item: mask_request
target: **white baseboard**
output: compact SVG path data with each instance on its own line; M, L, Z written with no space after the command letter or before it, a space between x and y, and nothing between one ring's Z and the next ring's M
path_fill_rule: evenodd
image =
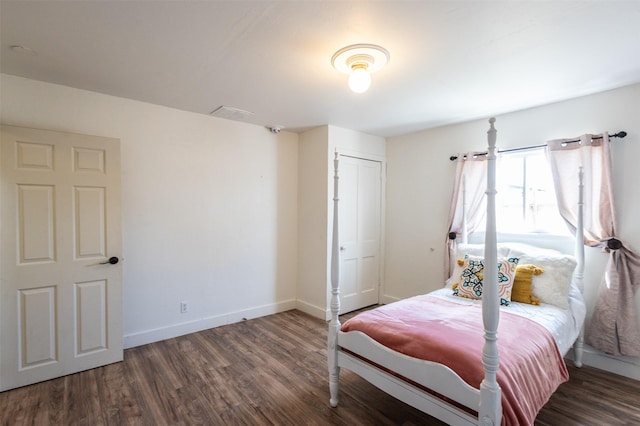
M295 300L286 301L252 308L203 318L171 325L164 327L128 334L123 337L123 345L125 349L172 338L208 329L238 322L248 319L260 317L295 309L297 304Z
M329 308L320 307L297 299L296 304L296 308L299 310L317 318L323 319L326 321L331 321L331 312ZM400 300L401 299L388 296L382 296L381 304L386 304Z
M312 316L320 319L329 320L330 318L330 311L322 307L317 306L301 300L296 300L296 309L297 309Z
M640 380L640 358L608 355L591 347L585 345L583 357L583 364L592 367L630 378L636 380ZM574 360L573 350L572 348L567 354L567 358Z
M379 302L382 304L387 304L399 301L400 300L402 300L399 298L387 295L383 295L382 298L383 299Z

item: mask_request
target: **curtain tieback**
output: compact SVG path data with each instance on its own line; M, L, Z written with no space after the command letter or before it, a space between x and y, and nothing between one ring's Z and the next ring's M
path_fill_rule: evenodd
M623 243L618 239L614 237L612 237L606 240L606 246L604 247L604 251L609 252L612 250L617 250L622 248L623 247Z
M455 232L451 232L448 234L448 238L451 240L455 240L457 238L457 234Z

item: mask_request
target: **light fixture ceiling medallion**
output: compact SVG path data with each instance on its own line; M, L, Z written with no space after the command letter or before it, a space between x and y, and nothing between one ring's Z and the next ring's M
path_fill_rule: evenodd
M354 93L363 93L369 88L371 81L370 73L378 71L388 63L390 56L387 50L379 46L371 44L355 44L343 48L337 51L333 56L331 60L332 65L339 71L350 75L349 80L349 86Z

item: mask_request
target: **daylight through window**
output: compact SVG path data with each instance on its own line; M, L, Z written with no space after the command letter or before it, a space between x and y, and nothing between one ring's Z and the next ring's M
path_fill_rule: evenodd
M497 186L496 207L497 231L505 233L543 233L561 235L569 235L569 231L558 211L553 183L550 169L545 156L544 147L536 149L499 154L497 168Z

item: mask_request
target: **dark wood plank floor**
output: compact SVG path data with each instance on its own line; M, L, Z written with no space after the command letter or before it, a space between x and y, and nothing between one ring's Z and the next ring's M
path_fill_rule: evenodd
M123 362L6 392L0 393L0 425L7 425L343 425L437 425L441 423L383 393L354 374L343 370L341 377L340 404L336 409L329 407L326 360L326 323L297 311L289 311L126 350ZM570 368L571 379L558 390L537 417L536 425L623 425L640 424L640 382L585 367L581 369Z

